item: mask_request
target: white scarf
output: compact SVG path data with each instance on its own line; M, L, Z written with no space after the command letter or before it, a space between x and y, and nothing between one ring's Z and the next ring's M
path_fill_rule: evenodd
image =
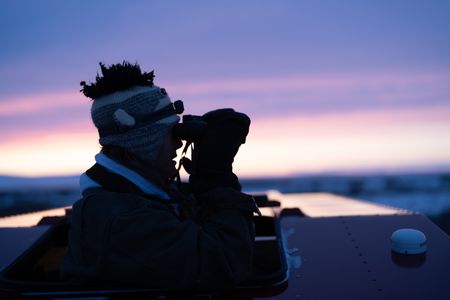
M95 157L96 162L107 169L111 172L119 175L125 178L134 184L138 187L145 193L149 195L153 195L166 200L170 199L169 195L150 181L146 179L134 171L126 167L111 159L107 156L100 152ZM80 177L80 189L82 194L86 189L94 187L101 187L101 185L88 176L85 172Z

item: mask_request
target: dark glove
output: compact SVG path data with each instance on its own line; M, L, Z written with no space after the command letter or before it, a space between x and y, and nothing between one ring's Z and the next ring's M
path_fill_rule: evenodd
M232 109L219 109L207 113L201 117L207 124L206 129L198 141L194 141L194 147L192 155L192 162L189 170L191 174L189 180L192 190L196 193L205 192L216 187L230 187L240 191L240 185L237 177L232 170L232 164L241 144L245 143L246 137L249 131L250 121L249 117L242 113L236 112Z

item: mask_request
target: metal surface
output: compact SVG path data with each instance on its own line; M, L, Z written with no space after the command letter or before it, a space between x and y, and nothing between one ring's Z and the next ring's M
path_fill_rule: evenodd
M288 239L288 248L298 248L297 255L301 256L302 264L299 269L292 269L288 289L280 298L292 299L296 297L308 299L450 299L450 287L449 283L450 273L450 238L425 217L421 215L402 215L400 216L341 217L325 218L314 218L286 217L281 219L281 225L284 230L290 230L294 232ZM428 250L425 258L418 264L413 261L408 265L401 266L392 255L390 245L390 236L394 230L406 227L415 228L424 232L428 240Z
M10 264L20 255L27 249L43 234L47 231L50 226L46 225L39 226L28 228L0 228L0 240L1 244L0 249L0 271Z
M269 192L269 198L276 199L280 201L283 208L294 207L299 207L302 213L309 217L327 217L342 216L385 215L410 214L411 212L406 210L357 199L353 199L328 193L281 194L277 192Z
M46 210L30 213L5 217L0 218L0 228L5 228L28 227L37 225L43 217L47 217L64 216L68 207L58 208L54 209Z
M262 208L263 216L280 216L280 222L290 259L290 275L288 283L269 292L244 292L237 290L232 292L233 296L244 299L268 298L275 299L450 299L450 238L423 215L395 208L329 194L318 193L312 194L282 194L273 191L268 193L269 198L280 201L280 207L270 207ZM35 227L21 228L1 228L2 227L35 226L43 216L65 215L65 208L52 210L0 219L0 240L2 242L0 266L5 266L24 251L34 240L43 234L48 227L43 225ZM411 259L391 254L390 235L399 228L412 228L420 230L427 236L428 250L424 256L416 256ZM216 298L226 298L231 294L226 294ZM260 239L269 239L265 236Z

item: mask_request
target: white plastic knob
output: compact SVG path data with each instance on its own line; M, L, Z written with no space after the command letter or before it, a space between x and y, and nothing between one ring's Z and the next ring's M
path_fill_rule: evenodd
M426 252L427 248L427 241L426 237L423 232L415 229L406 228L400 229L393 232L391 238L391 247L392 251L402 254L420 254Z

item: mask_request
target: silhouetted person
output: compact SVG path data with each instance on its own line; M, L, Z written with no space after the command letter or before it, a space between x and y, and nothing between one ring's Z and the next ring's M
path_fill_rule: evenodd
M246 279L251 268L254 237L253 213L258 211L252 197L240 192L239 180L232 171L232 163L240 145L245 141L250 122L248 117L231 109L223 109L210 112L189 122L179 123L180 103L173 104L165 90L153 84L154 72L142 73L139 66L125 62L107 67L100 63L102 76L97 75L95 83L81 83L83 94L92 99L91 117L100 135L101 152L95 156L96 164L80 176L82 198L73 205L69 243L62 265L62 276L69 280L89 283L100 282L136 283L155 288L174 289L206 288L218 289L231 287ZM176 150L182 146L180 137L194 143L192 161L185 159L186 169L190 173L189 184L181 185L173 184L178 173L173 160L176 156Z

